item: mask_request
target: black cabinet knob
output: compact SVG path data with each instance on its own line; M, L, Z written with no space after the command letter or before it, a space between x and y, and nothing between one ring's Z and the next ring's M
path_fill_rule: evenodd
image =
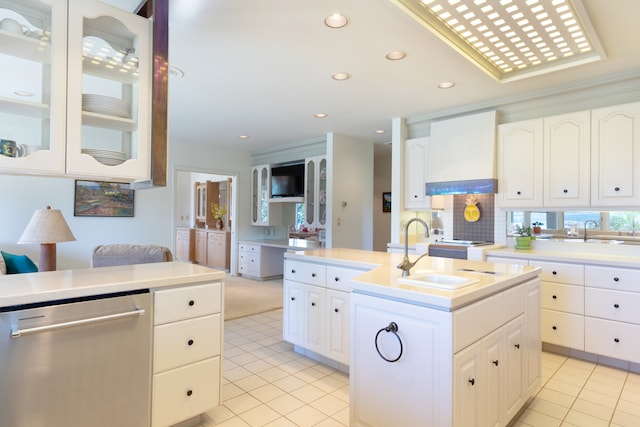
M186 393L187 396L191 396L193 393L193 391L192 390L188 390Z
M292 274L295 274L296 272L295 268L294 270L293 268L291 271Z
M615 277L612 279L616 282L618 282L620 280L619 277Z
M517 191L516 193L517 195L521 195L521 191Z
M617 303L613 305L615 307L613 308L617 308L615 309L619 308L619 303L618 305Z
M469 379L468 382L472 385L476 384L475 383L475 379L473 378Z
M553 276L554 275L557 275L557 271L552 271Z
M619 338L614 338L614 342L619 343L620 342Z
M563 193L567 194L568 192L568 190L567 189L563 189Z
M289 298L292 300L290 301L294 301L297 299L294 297Z
M557 330L557 327L556 326L552 326L553 331L554 330Z
M552 297L554 300L558 298L556 297L558 296L554 295Z
M492 363L496 366L500 365L499 364L499 361L498 360L494 360Z
M188 303L189 306L193 306L195 305L195 301L194 300L190 300Z
M337 313L339 312L339 309L338 308L334 308L334 312Z
M340 280L339 277L335 277L334 280L336 282L338 282Z
M520 343L516 344L513 346L517 349L520 349L520 344L518 344Z
M311 305L313 307L315 307L316 303L315 305L315 302L312 302Z
M317 276L315 275L317 274L313 273L310 275L315 278Z
M617 192L620 191L620 187L615 187L614 190L615 191Z
M190 346L193 345L194 341L193 339L189 339L188 341L188 345Z

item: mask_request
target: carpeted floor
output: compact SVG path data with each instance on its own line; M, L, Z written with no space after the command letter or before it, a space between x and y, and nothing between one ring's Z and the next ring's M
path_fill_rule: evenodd
M257 281L248 279L241 277L232 277L227 274L224 280L225 286L225 320L229 320L256 314L276 309L282 308L283 304L283 292L282 279L278 279L269 281Z

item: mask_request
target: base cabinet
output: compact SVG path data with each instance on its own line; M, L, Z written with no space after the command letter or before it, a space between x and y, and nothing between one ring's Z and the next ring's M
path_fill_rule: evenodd
M283 336L285 340L299 347L299 350L308 350L317 355L345 366L349 364L350 334L350 290L347 285L349 279L364 272L364 270L333 266L309 262L285 260L283 303Z
M221 398L223 320L222 315L222 283L219 282L155 291L152 403L152 427L166 427L196 416L220 404Z
M238 248L238 272L240 275L254 279L265 280L282 277L283 273L283 265L284 253L286 249L277 247L265 246L254 243L240 242Z
M190 262L195 260L195 229L189 228L183 228L179 227L176 229L176 233L175 256L176 260Z
M423 427L450 426L506 426L516 415L539 385L541 375L539 329L539 278L519 285L455 311L449 312L355 292L351 296L351 369L350 374L351 426L380 426L395 425ZM393 323L397 326L397 331L389 330ZM530 337L539 337L534 342Z

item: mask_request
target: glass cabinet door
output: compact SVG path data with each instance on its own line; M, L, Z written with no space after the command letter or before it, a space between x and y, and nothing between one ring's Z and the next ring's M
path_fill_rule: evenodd
M150 118L151 76L151 24L149 20L93 0L69 0L68 72L69 76L68 103L68 136L67 173L73 175L116 175L120 178L137 179L148 179L150 172Z
M315 185L316 163L316 159L310 159L306 161L305 176L305 209L306 223L311 226L316 219L315 215L316 205L316 190Z
M258 185L259 177L257 168L252 168L252 181L251 185L252 191L252 197L251 218L252 224L256 224L258 221L259 199L258 198L259 194L258 193L259 189Z
M0 0L0 68L3 74L0 83L0 169L7 171L25 171L60 174L64 173L65 133L66 113L65 105L66 91L67 6L65 1L29 0L10 1Z
M327 181L326 179L327 175L326 164L327 162L325 158L320 158L318 168L319 168L318 177L319 202L318 209L318 221L321 226L325 226L326 222L328 197L327 190Z
M262 167L261 171L260 186L260 213L261 211L260 220L260 224L267 224L269 220L269 214L270 182L269 183L270 176L270 172L268 167Z

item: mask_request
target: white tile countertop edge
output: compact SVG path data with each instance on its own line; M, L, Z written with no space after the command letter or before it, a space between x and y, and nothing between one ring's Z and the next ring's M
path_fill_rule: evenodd
M508 264L461 260L426 256L419 261L411 271L414 276L427 272L437 272L462 277L477 279L478 283L456 290L448 290L431 287L400 283L401 271L396 267L402 261L402 254L369 251L350 249L335 249L326 249L285 253L285 259L295 259L345 267L367 269L368 271L351 279L349 285L352 290L364 293L373 294L447 311L451 311L538 276L540 272L540 268ZM499 274L492 274L481 273L487 271ZM415 260L417 256L410 256L410 260ZM476 271L461 271L461 269L468 269Z
M180 285L186 285L214 281L221 281L225 276L224 272L199 265L176 261L170 262L139 264L127 266L103 267L71 270L5 275L0 276L0 307L4 307L63 299L97 295L143 289L154 289Z

